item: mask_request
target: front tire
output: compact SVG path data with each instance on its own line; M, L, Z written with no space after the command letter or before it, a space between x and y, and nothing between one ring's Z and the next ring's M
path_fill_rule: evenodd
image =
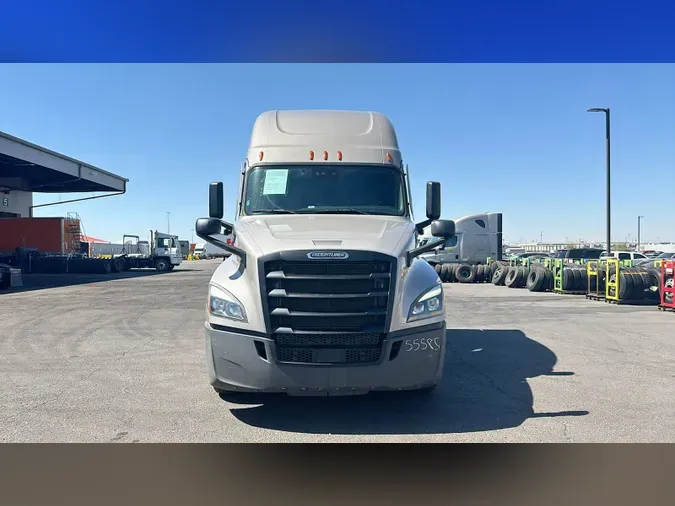
M164 272L168 271L170 268L170 264L167 259L160 258L155 261L155 267L157 271Z

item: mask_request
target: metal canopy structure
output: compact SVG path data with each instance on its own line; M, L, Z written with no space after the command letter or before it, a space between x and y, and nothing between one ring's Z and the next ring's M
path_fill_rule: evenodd
M113 192L126 192L126 184L129 180L80 161L55 152L10 135L0 131L0 187L26 192L47 193Z

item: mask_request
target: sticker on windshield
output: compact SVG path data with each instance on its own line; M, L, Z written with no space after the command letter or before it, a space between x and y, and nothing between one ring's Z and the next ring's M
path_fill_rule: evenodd
M263 195L282 195L286 194L288 174L288 169L270 169L265 172L265 180L263 190Z

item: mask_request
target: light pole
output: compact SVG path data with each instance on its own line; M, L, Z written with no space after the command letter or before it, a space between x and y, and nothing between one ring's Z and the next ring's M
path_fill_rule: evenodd
M167 212L167 234L170 234L170 212Z
M194 229L190 229L191 235L191 243L194 243Z
M638 220L637 237L637 245L636 250L638 251L640 250L641 228L641 219L645 218L643 217L645 216L638 216Z
M611 214L610 185L610 175L611 171L610 158L610 108L591 108L586 112L601 112L605 113L606 125L606 227L607 255L611 254Z

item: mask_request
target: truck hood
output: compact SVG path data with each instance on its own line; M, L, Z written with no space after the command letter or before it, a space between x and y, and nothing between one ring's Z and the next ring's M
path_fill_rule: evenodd
M402 247L408 241L401 241L405 237L411 237L415 225L406 218L400 217L353 215L304 215L257 216L240 218L235 225L235 235L245 243L253 243L261 250L261 254L265 255L282 250L340 249L377 251L385 254L398 255L397 247Z

